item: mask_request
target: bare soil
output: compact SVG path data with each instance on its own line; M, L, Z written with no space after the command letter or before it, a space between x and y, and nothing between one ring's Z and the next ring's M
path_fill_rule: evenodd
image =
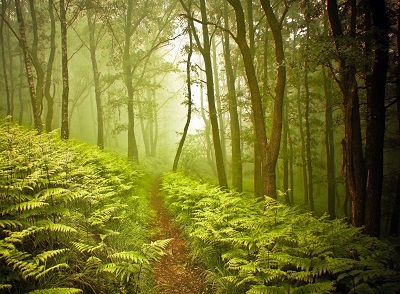
M153 240L173 238L166 251L168 253L162 257L160 261L153 266L155 283L155 293L162 294L169 294L180 293L195 294L210 293L206 286L204 273L200 267L195 265L191 260L188 249L181 230L175 222L173 217L166 209L161 195L159 190L160 186L160 180L156 180L152 188L150 198L150 208L155 211L155 215L151 222L151 228L155 233Z

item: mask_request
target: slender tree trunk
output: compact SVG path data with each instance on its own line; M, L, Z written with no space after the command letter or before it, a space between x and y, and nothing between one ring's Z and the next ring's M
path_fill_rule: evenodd
M24 21L22 14L20 2L19 0L15 0L15 4L18 22L19 26L20 38L21 45L23 53L28 82L29 91L31 99L32 109L34 122L34 126L37 132L40 133L42 132L42 125L40 111L40 106L37 99L32 68L32 61L30 57L26 39L26 33Z
M138 151L135 134L135 126L134 103L134 91L132 81L132 70L130 50L130 43L132 32L132 23L133 3L130 1L128 1L128 6L126 19L125 36L125 40L123 57L124 79L127 90L128 96L127 108L128 112L128 160L138 162Z
M273 167L267 166L267 139L264 121L264 114L261 96L256 74L250 49L247 43L246 36L246 31L244 14L242 6L239 0L227 0L234 9L236 14L237 34L235 40L238 45L242 55L246 73L247 80L250 92L253 117L256 137L257 145L261 153L262 162L263 186L263 191L262 195L266 195L276 199L276 188L268 191L264 190L271 181L270 174L267 173L273 168L273 178L275 175L275 164ZM275 178L274 180L274 186L275 184Z
M23 54L20 54L19 67L20 65L19 78L19 88L18 92L19 102L19 115L18 122L21 126L23 122L24 108L24 104L22 91L23 85L23 66L24 62L23 57L24 59Z
M173 165L173 171L176 172L178 167L179 160L184 144L190 124L192 111L192 107L193 101L192 103L191 81L191 57L193 52L193 48L192 33L190 28L190 24L188 25L189 43L189 50L187 58L186 66L187 84L187 92L188 90L187 97L187 103L188 107L187 114L187 118L181 140L180 140L178 148L175 157Z
M289 164L288 143L289 130L288 115L288 107L285 107L284 110L283 136L282 139L282 146L283 168L283 190L285 198L285 203L290 206L291 204L290 198L289 183Z
M238 109L236 92L235 85L235 77L233 71L231 58L230 45L229 35L228 31L224 31L224 55L226 76L228 91L228 100L230 119L231 141L232 151L231 149L232 159L232 184L234 189L239 192L242 192L243 188L242 184L243 180L242 171L241 146L240 133L240 128L237 107ZM224 21L225 29L229 31L229 23L228 6L225 0L224 3Z
M390 229L390 234L396 236L397 236L399 232L398 227L399 227L400 213L400 173L399 171L398 176L397 184L398 182L396 193L392 214ZM398 130L399 136L400 134L400 81L398 80L396 84L396 88L397 104L396 102L397 110ZM396 68L397 76L400 76L400 34L397 34L396 40L397 50L397 61ZM398 5L397 10L397 30L400 31L400 5Z
M308 199L309 207L310 211L314 212L314 208L313 175L312 163L311 146L311 141L310 118L310 97L308 75L308 63L306 60L305 65L305 75L304 79L305 93L305 123L306 139L305 137L306 143L306 158L307 168L308 176L307 174L308 184ZM307 29L307 35L309 34Z
M94 81L95 95L96 106L97 120L97 145L101 148L99 149L104 149L104 125L103 110L101 94L100 77L100 73L98 69L97 59L96 54L95 31L95 19L93 19L93 14L90 7L86 10L87 16L88 25L89 33L89 45L92 67Z
M6 94L7 114L7 116L12 116L12 110L11 95L9 85L6 60L6 55L4 43L4 34L5 36L4 29L4 22L3 17L5 17L6 13L6 3L3 1L1 5L2 11L2 17L0 21L0 35L1 51L1 55L3 67L4 82L5 86Z
M306 147L304 131L303 122L303 115L301 99L301 87L300 78L299 81L297 88L297 94L298 100L297 104L298 114L299 132L300 136L300 151L302 167L303 191L304 190L303 194L304 196L304 202L303 200L304 205L308 205L309 201L308 194L309 196L308 187L308 182L309 184L307 171L306 152Z
M158 132L158 123L157 106L155 94L155 90L153 88L152 93L152 106L151 104L152 110L152 127L153 133L152 131L151 146L151 155L152 157L156 157L157 152Z
M272 128L270 137L270 141L268 145L266 162L262 164L266 167L266 172L263 171L263 177L266 178L266 183L265 191L266 195L271 195L271 197L276 198L276 182L275 169L279 154L281 139L282 127L283 111L284 97L286 82L286 69L284 52L282 34L282 24L283 16L279 22L273 11L269 0L260 0L262 6L273 35L275 46L275 59L277 66L277 77L275 89L274 106L272 120Z
M344 35L339 17L337 0L327 0L327 7L329 20L335 42L336 49L339 53L340 65L340 87L343 94L345 137L342 144L345 163L346 179L352 207L352 224L357 227L364 225L365 209L366 185L365 164L363 154L359 106L358 88L356 77L356 67L354 63L349 61L346 57L340 53L344 48L342 48L343 44L340 40ZM350 22L350 38L354 40L356 29L356 0L350 0L351 17Z
M44 90L44 95L47 101L46 129L47 132L51 132L52 128L54 112L54 92L52 95L50 92L52 80L52 72L55 55L56 48L55 41L56 29L56 25L53 6L53 0L48 0L48 7L50 18L50 29L51 27L50 36L50 51L47 64L46 75Z
M222 156L224 160L224 165L226 161L226 145L225 124L223 114L219 82L219 69L217 59L217 48L215 39L215 35L211 41L213 55L212 56L212 62L214 77L215 93L215 97L217 109L217 112L219 127L220 138L221 142ZM226 166L225 164L225 168L226 170Z
M334 137L333 114L333 100L331 88L331 79L327 76L325 68L323 66L322 70L324 85L324 93L326 102L325 107L325 142L327 171L328 199L328 213L331 219L336 219L336 210L335 212L336 204L336 185L335 170L334 147Z
M220 188L227 189L228 187L222 152L221 142L219 134L219 130L216 106L215 105L215 100L213 78L213 73L210 52L210 42L208 30L206 8L205 0L200 0L200 6L202 18L203 46L201 52L204 60L205 66L206 77L207 85L207 95L212 134L214 147L216 166L219 184Z
M69 84L68 61L67 31L66 16L66 10L64 0L60 0L60 12L61 34L61 39L62 61L62 82L63 86L62 91L62 101L61 124L61 137L64 141L69 139L69 123L68 119L69 99Z
M370 94L367 97L367 104L368 114L366 139L367 179L367 189L365 215L365 232L372 236L379 237L380 233L382 188L383 180L383 156L385 125L385 114L386 80L389 62L389 31L388 20L386 12L386 5L384 0L374 1L369 0L369 4L371 8L373 29L374 47L374 61L372 70Z
M292 137L291 136L290 127L288 130L288 134L289 152L289 180L290 198L290 202L293 207L294 205L294 158L293 154L294 154Z

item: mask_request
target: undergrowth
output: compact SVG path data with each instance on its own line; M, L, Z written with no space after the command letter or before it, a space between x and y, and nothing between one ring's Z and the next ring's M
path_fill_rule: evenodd
M150 292L151 284L151 262L163 255L163 251L170 240L149 242L146 229L149 219L148 198L140 194L139 184L144 176L136 166L117 156L102 152L97 148L82 144L60 141L53 133L38 135L33 131L15 125L5 120L0 120L0 293L136 293Z
M261 204L249 197L233 192L226 192L206 184L201 184L178 173L170 173L165 176L162 189L167 207L177 218L181 226L185 228L195 258L208 269L208 280L214 287L216 293L374 293L400 293L400 263L398 253L389 245L377 239L362 235L359 229L351 227L341 220L330 220L325 216L318 218L278 203L269 198Z

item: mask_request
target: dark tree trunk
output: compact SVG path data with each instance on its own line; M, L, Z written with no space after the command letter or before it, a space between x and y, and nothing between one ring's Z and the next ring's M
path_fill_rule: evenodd
M56 48L55 41L56 29L56 25L53 6L53 0L48 0L48 7L50 18L50 29L51 27L50 36L50 50L47 64L46 75L44 90L44 95L47 101L46 129L47 132L51 132L52 128L54 112L54 92L53 95L50 92L52 80L52 72L55 55Z
M6 94L7 114L7 116L11 116L13 115L12 110L12 105L11 96L8 77L6 59L6 55L4 43L4 22L3 18L5 17L6 13L6 2L5 4L2 0L1 9L2 13L2 17L0 21L0 35L1 51L1 55L3 67L4 82L5 86Z
M184 144L187 134L191 119L192 109L192 105L191 80L191 58L193 51L192 32L191 34L190 24L188 25L189 43L189 50L187 58L186 66L187 84L187 103L188 107L187 114L187 119L184 128L181 140L180 140L178 148L175 157L173 165L173 171L176 172L178 167L179 160Z
M242 184L243 180L242 171L241 146L240 137L240 129L238 113L237 108L237 99L235 85L235 77L233 71L231 59L230 44L229 35L228 31L224 31L224 55L226 76L228 91L228 100L230 119L231 141L232 151L231 149L232 163L232 184L234 189L239 192L242 192L243 188ZM228 6L225 0L224 3L224 21L225 29L229 31L229 25Z
M290 198L289 183L289 164L288 143L289 130L288 115L288 103L285 105L287 105L284 109L284 118L283 129L282 146L283 168L283 190L285 198L285 203L290 206L291 204Z
M128 160L139 162L138 151L135 134L135 126L134 103L134 91L132 81L132 77L133 73L132 70L130 50L130 43L132 32L132 23L133 3L130 1L128 1L128 6L126 19L125 34L125 40L123 58L123 63L124 79L127 90L128 98L127 106L128 114Z
M21 47L23 52L26 71L28 82L29 91L31 99L32 109L33 114L34 126L38 133L42 133L42 127L40 106L37 99L36 94L33 74L32 69L32 61L30 57L26 39L26 33L24 21L22 14L20 2L19 0L15 0L15 4L17 16L19 27Z
M383 178L383 155L385 124L385 112L386 78L388 69L389 55L389 30L385 0L375 1L370 0L369 3L371 9L374 41L374 58L372 70L370 94L367 97L367 106L368 112L366 142L367 176L367 189L365 215L365 231L368 235L379 237L380 233L382 188Z
M95 95L97 118L97 145L101 148L99 149L104 149L104 127L103 110L101 94L100 77L100 73L98 69L96 53L95 32L95 19L94 21L93 16L90 6L87 10L87 17L89 33L89 45L92 67L94 81Z
M246 33L245 20L242 6L239 0L227 0L235 10L237 27L237 35L235 40L238 45L242 55L246 73L247 80L251 95L251 102L256 138L256 143L261 155L263 166L263 191L262 195L266 195L276 199L276 189L272 190L266 191L267 183L270 183L271 179L269 176L268 172L271 167L267 167L266 163L268 162L267 157L267 139L264 121L264 114L261 96L256 75L251 52L246 39ZM275 176L275 164L273 167L273 176Z
M323 66L322 71L324 84L325 106L325 142L326 156L327 172L328 212L329 216L332 220L336 218L336 195L335 197L336 189L335 167L334 152L334 142L333 109L333 99L331 89L331 79L327 76L325 68Z
M365 210L366 186L365 164L363 154L360 118L358 90L356 75L356 68L354 62L349 60L341 53L350 48L342 48L344 43L339 40L344 36L338 10L337 0L328 0L327 9L331 28L335 41L336 49L339 53L340 65L340 87L343 94L345 136L343 142L344 165L346 172L346 182L348 189L352 207L352 212L351 219L354 226L359 227L364 224ZM351 0L350 3L351 16L350 21L350 38L355 40L356 24L356 0Z
M273 11L269 0L261 0L261 4L272 32L275 45L275 60L278 67L275 90L274 105L272 120L272 128L270 137L270 141L268 145L266 162L262 165L266 167L266 173L263 169L263 177L266 178L265 185L265 191L266 195L270 195L271 197L276 198L276 180L275 169L279 154L281 139L282 127L283 111L284 97L286 82L286 69L284 52L282 34L282 23L284 14L279 22Z
M61 39L62 61L62 82L63 86L62 91L62 101L61 124L61 138L66 141L69 137L69 127L68 114L69 106L68 108L69 100L69 75L68 70L67 35L66 11L64 0L60 0L60 12L61 34Z

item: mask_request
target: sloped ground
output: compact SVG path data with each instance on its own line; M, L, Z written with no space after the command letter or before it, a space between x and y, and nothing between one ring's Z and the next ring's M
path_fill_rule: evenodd
M204 274L202 270L191 262L186 245L181 232L170 213L165 209L163 201L159 191L160 185L160 180L156 180L153 185L150 197L150 208L155 211L155 215L151 222L151 227L155 232L154 239L162 239L173 238L172 242L168 245L167 252L158 263L154 265L155 289L155 293L162 294L172 294L176 293L185 294L191 294L210 293L207 288L205 282Z

